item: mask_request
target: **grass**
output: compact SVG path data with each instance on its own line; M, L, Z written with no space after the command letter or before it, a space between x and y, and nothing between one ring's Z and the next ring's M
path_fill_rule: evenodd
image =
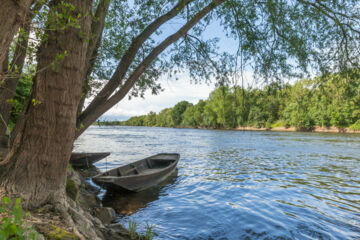
M155 234L153 230L154 226L146 222L145 232L142 234L138 234L136 231L137 227L137 223L135 221L131 220L130 219L128 224L129 228L129 234L131 239L145 240L151 240L154 238Z
M130 220L129 223L129 233L131 238L134 239L135 239L136 235L137 235L136 232L137 223L134 221Z
M153 225L152 225L148 223L146 223L146 229L145 236L145 240L152 240L154 237L155 233L153 231Z

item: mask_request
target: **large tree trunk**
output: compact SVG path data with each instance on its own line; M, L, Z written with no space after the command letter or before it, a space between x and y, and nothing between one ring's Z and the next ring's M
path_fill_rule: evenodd
M9 153L1 164L0 185L5 194L22 198L24 207L28 208L37 207L49 202L65 204L65 185L67 168L73 145L75 131L76 113L81 94L83 74L88 43L85 39L89 37L91 20L89 16L91 12L91 0L70 0L66 2L74 5L75 11L69 11L74 18L81 16L79 20L80 29L69 27L62 31L60 25L55 25L57 29L47 32L49 38L41 44L38 54L38 69L43 69L35 76L31 98L31 102L25 111L24 119ZM61 5L61 0L55 0L50 3L51 13L56 12L56 8ZM54 65L54 60L61 54L68 53L63 61L58 61ZM54 18L54 15L50 14L50 18Z
M19 0L17 1L13 0L1 0L0 17L0 66L5 58L11 42L21 23L25 21L26 17L30 10L30 6L34 0Z

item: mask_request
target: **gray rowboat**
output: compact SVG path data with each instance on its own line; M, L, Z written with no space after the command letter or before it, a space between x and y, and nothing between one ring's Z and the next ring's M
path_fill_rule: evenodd
M73 167L78 168L89 168L94 163L110 155L110 153L109 152L89 153L79 153L73 152L70 159L70 163Z
M156 185L163 181L172 174L175 169L180 157L180 155L176 153L161 153L129 164L121 167L116 168L100 174L92 178L93 182L102 187L113 190L121 190L126 189L126 190L138 192Z

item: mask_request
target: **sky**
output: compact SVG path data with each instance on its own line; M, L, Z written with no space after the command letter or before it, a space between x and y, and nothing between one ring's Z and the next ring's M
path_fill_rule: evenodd
M166 108L172 107L177 103L184 100L196 104L201 99L207 99L209 95L215 88L214 81L210 84L203 83L201 84L197 84L191 83L189 76L183 73L177 76L178 80L169 80L164 77L159 81L164 91L159 93L158 95L152 95L151 91L147 91L144 98L133 98L129 101L127 96L119 103L103 115L100 119L109 121L122 120L126 120L133 116L143 115L153 111L157 113ZM238 45L235 40L227 38L223 30L218 21L215 21L209 25L206 30L200 38L205 39L209 39L215 37L219 39L219 47L221 51L234 52L237 50ZM178 30L183 25L183 20L175 18L174 21L171 21L162 28L162 32L166 35L171 34Z
M152 111L157 113L166 108L173 107L177 103L184 100L196 104L201 99L207 99L211 91L214 90L214 84L197 84L191 83L189 77L184 76L178 80L161 80L160 82L164 90L157 95L152 95L150 91L147 91L144 98L133 98L130 100L126 97L119 103L102 116L101 119L109 121L120 120L126 120L132 116L144 115Z
M126 120L133 116L145 115L151 111L158 113L165 108L173 107L177 103L184 100L196 104L201 99L207 99L209 95L215 88L215 81L211 79L208 81L201 81L204 82L213 82L209 84L204 83L200 84L194 84L186 74L182 73L176 77L180 80L169 80L165 77L161 78L159 82L164 90L157 95L152 95L150 90L147 91L144 98L133 98L130 100L126 97L102 116L100 120L110 121L121 120ZM215 19L212 23L208 25L206 29L199 38L203 40L218 38L218 42L219 52L227 52L233 54L235 54L238 49L238 41L227 37L225 32L218 19ZM184 20L179 17L176 17L164 25L160 28L164 35L154 36L154 39L159 40L166 36L175 32L184 24ZM244 69L245 82L244 86L255 86L252 76L252 71L249 69Z
M164 90L157 95L152 95L150 90L146 91L144 98L137 97L130 100L126 97L120 102L103 115L100 119L106 121L126 120L133 116L145 115L151 111L158 113L162 110L166 108L172 107L179 102L185 100L191 103L196 104L201 99L206 100L211 92L215 89L215 82L198 84L192 83L189 77L185 74L181 74L178 80L173 80L161 79L159 82ZM244 71L244 87L257 85L252 80L252 71Z

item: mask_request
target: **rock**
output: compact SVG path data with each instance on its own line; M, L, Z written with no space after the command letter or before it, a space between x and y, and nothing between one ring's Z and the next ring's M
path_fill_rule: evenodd
M103 227L101 226L95 226L95 222L93 217L89 214L81 209L80 205L79 207L75 202L69 202L71 207L72 208L69 208L70 212L69 212L74 222L77 229L85 238L86 239L97 240L105 239L100 232L99 234L96 228L99 227Z
M79 201L78 201L81 205L83 209L87 209L88 211L94 215L94 213L93 209L100 207L101 203L101 202L97 195L93 193L88 191L85 189L81 187L80 190Z
M109 224L107 228L105 233L104 234L106 237L106 239L112 239L123 240L127 240L132 239L129 233L129 232L123 225L119 224Z
M116 214L114 209L106 207L102 207L104 208L99 208L95 209L95 213L96 217L100 219L104 224L109 224L116 219Z
M44 235L46 239L53 240L79 240L79 237L78 237L74 234L64 229L54 225L48 225L40 227L39 228L40 232Z

